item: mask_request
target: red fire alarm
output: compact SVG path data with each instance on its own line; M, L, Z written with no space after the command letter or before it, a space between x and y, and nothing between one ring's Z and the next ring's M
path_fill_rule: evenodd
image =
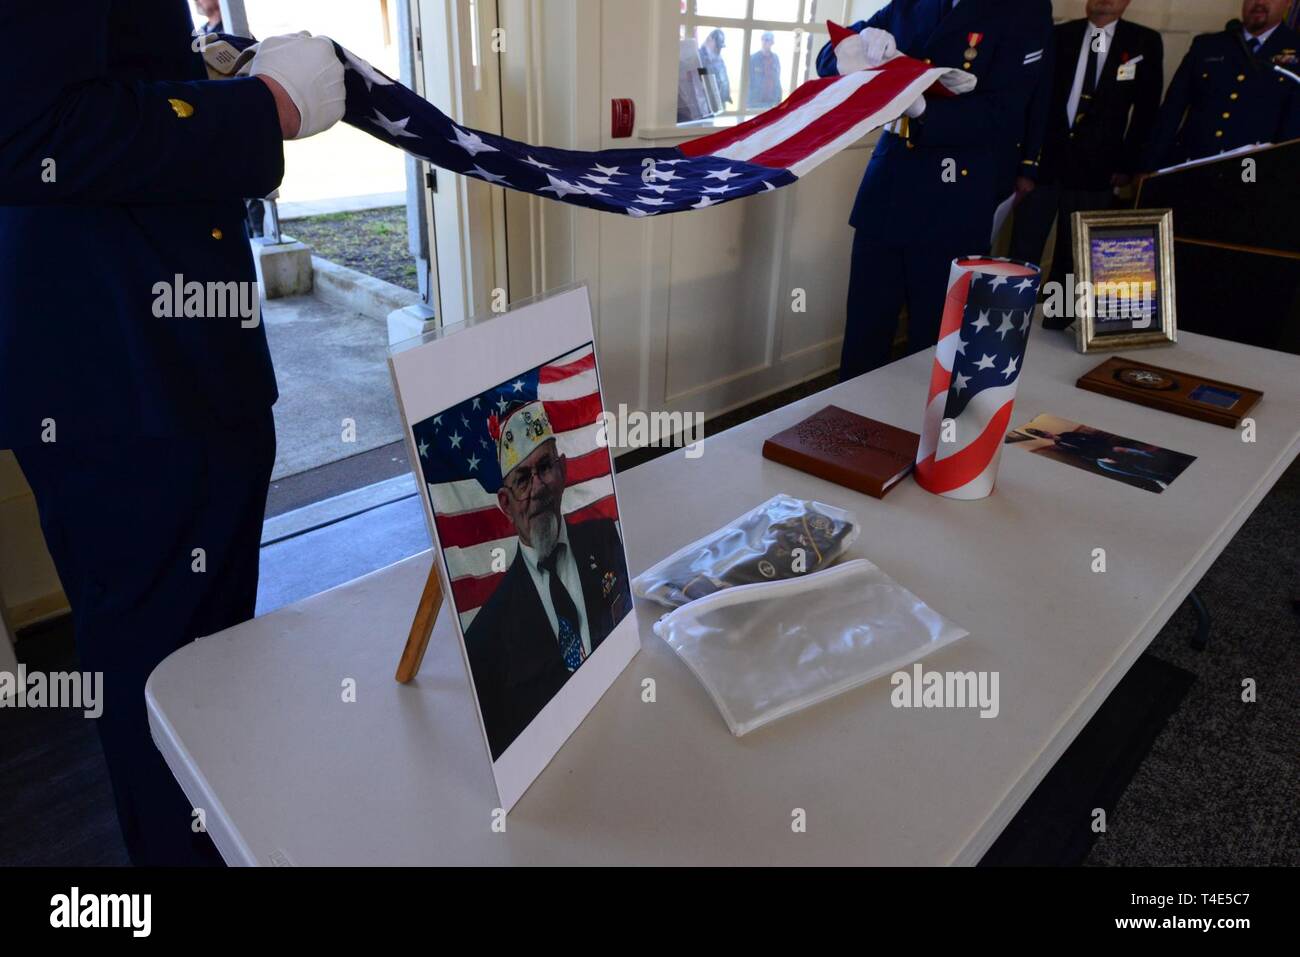
M635 120L635 107L632 99L622 98L617 98L611 100L611 138L627 138L632 136Z

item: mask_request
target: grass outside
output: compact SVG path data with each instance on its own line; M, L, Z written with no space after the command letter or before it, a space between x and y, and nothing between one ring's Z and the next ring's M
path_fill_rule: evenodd
M419 291L415 260L409 253L405 206L353 212L344 212L284 221L282 225L283 232L311 247L315 255L413 291Z

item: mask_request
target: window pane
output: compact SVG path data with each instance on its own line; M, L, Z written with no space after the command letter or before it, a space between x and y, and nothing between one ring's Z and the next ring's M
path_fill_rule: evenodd
M772 20L790 22L798 22L800 18L800 9L802 5L802 0L755 0L754 18L760 20Z
M748 5L747 0L694 0L688 5L693 9L689 11L701 16L735 18L746 18Z
M747 61L749 71L746 107L753 110L767 109L781 102L790 92L791 68L798 58L796 50L797 34L792 31L755 31L752 35L750 51Z
M689 83L692 87L698 85L689 79L693 53L698 58L699 86L710 111L704 115L737 111L739 106L741 75L745 31L738 28L727 28L702 25L694 28L683 28L679 61L682 65L679 71L679 122L685 117L696 118L690 108L691 99L700 100L699 96L691 97L685 87Z
M817 76L817 58L821 49L830 40L827 34L804 34L799 50L799 60L795 82L796 86L809 79Z

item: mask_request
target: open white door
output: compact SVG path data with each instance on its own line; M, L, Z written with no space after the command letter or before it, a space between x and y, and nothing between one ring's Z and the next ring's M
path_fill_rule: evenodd
M443 325L487 312L494 288L508 289L504 244L504 199L499 189L422 164L426 173L424 215L428 218L434 279L431 289L432 304ZM418 70L423 82L423 96L458 123L490 132L501 132L500 59L494 48L498 18L496 0L416 0L411 7L416 19Z

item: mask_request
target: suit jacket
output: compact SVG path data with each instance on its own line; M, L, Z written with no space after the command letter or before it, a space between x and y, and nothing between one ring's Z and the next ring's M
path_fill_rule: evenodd
M496 590L475 617L465 635L471 672L493 759L497 759L572 676L563 661L556 636L522 556L519 552ZM593 652L633 607L621 540L613 520L601 519L567 525L569 542L582 582L582 596Z
M1256 57L1249 57L1238 32L1197 35L1171 82L1143 167L1152 170L1259 142L1279 142L1300 137L1300 85L1273 70L1274 62L1300 73L1300 35L1280 23Z
M870 26L892 33L902 53L937 65L964 68L978 76L978 86L970 93L955 98L927 97L927 108L920 120L911 120L909 138L883 132L866 171L850 220L855 228L874 230L900 243L931 242L944 237L976 254L988 248L994 209L1014 180L1017 155L1024 140L1031 95L1050 55L1043 40L1050 34L1051 17L1049 0L962 0L950 14L940 19L941 0L893 0L868 20L853 24L856 33ZM817 58L819 75L834 75L839 71L833 47L828 43ZM955 160L956 181L944 182L945 160ZM967 59L965 52L972 44L972 35L977 56Z
M154 316L155 283L255 281L241 198L267 195L283 177L282 139L273 96L259 79L207 82L200 55L191 48L192 22L186 0L52 0L0 4L0 344L0 448L38 444L45 419L54 419L59 442L109 435L171 435L263 417L277 394L263 327L243 328L241 317L164 319Z
M1132 174L1139 171L1142 152L1154 128L1163 87L1163 43L1159 32L1123 19L1117 22L1101 75L1090 102L1081 98L1073 130L1069 125L1067 106L1089 21L1082 19L1059 25L1055 31L1056 55L1047 133L1038 181L1076 189L1109 190L1113 174ZM1131 80L1120 80L1121 69L1135 71Z

